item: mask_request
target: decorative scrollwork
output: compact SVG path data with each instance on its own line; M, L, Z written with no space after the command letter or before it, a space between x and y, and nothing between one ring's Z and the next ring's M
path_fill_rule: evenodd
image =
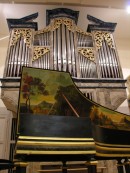
M78 51L80 53L85 57L89 59L91 61L95 62L95 60L93 48L79 48Z
M73 20L66 18L56 18L51 24L42 30L37 31L36 30L35 35L38 34L40 34L51 31L55 31L54 30L59 28L61 24L67 25L66 26L68 29L69 30L73 32L75 31L80 33L86 35L92 36L92 34L87 32L85 32L74 24L73 21Z
M92 36L92 34L88 32L84 32L83 30L76 26L75 31L84 35Z
M60 19L55 19L53 25L51 25L51 29L53 32L56 28L57 30L63 22L63 20L59 18Z
M109 32L101 31L95 31L94 34L95 41L97 49L100 49L102 47L102 43L104 39L105 39L105 40L107 43L111 48L115 48L113 42L111 35Z
M63 22L66 26L68 29L69 30L73 32L74 32L75 28L75 25L71 19L65 18L64 18Z
M109 32L104 32L104 37L108 45L112 48L114 48L113 41L111 36Z
M48 26L41 30L35 31L34 35L35 34L36 35L45 33L51 31L51 25Z
M20 38L21 37L25 38L24 39L24 41L29 48L31 46L32 34L32 30L30 29L14 29L14 33L12 38L11 41L11 46L16 44L16 43Z
M45 47L35 46L34 49L33 53L33 57L32 61L34 61L40 58L45 54L51 50L47 47Z

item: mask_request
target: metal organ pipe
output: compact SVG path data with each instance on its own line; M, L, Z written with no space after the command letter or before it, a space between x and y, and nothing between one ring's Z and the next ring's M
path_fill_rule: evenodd
M115 50L112 50L113 55L116 69L118 79L119 78L121 77L120 70L120 66L118 62L117 56Z
M21 39L23 38L20 38L19 43L20 44L19 49L19 53L17 58L18 62L17 67L17 73L16 73L18 77L19 75L20 70L21 72L21 66L23 66L24 58L25 56L23 52L24 47L23 49L24 45L25 44L22 45L23 40Z
M71 61L72 65L72 68L71 66L72 71L72 75L75 77L77 72L76 71L76 59L74 51L74 33L72 32L70 32L70 42L71 56L72 58L71 59L72 63Z
M108 60L108 62L110 70L110 76L108 77L112 78L116 75L115 74L113 70L115 69L113 69L114 63L113 65L112 58L110 52L110 50L107 43L106 42L105 40L104 43L106 49Z
M57 41L58 43L57 42L58 48L58 68L61 72L62 68L62 62L63 64L61 57L62 56L61 49L62 45L61 44L61 25L58 29L57 33L58 35Z
M58 61L57 54L57 41L56 43L57 39L56 40L57 36L57 33L55 29L53 32L53 39L54 37L53 42L53 57L54 63L53 61L54 65L54 70L57 70L57 59Z
M102 68L104 72L104 77L107 78L108 77L108 73L107 69L108 71L107 66L106 57L104 55L104 51L102 46L99 51L100 53L99 52L100 56L100 57L102 61Z
M68 65L67 72L68 70L71 74L72 64L71 54L70 51L71 53L70 48L70 40L69 31L66 27L66 48L67 52L66 56L67 62L67 67Z
M106 74L107 78L111 78L111 74L110 67L109 57L108 53L106 49L105 40L103 40L102 46L103 50L105 63L107 71L107 76Z
M8 67L6 72L6 76L9 77L10 77L11 73L11 64L13 60L12 58L13 50L13 46L10 46L8 57L8 63L7 67Z
M34 36L34 44L35 46L39 46L43 49L47 47L49 48L50 47L49 43L50 45L50 32L43 32L42 34L42 31L39 35L39 33ZM48 52L42 55L39 55L39 58L33 61L32 63L33 67L48 69L50 68L50 53ZM36 54L38 54L37 51Z
M9 77L13 77L13 72L15 61L15 56L16 48L16 44L15 46L14 44L13 49L11 60L11 65Z
M121 78L120 69L120 65L118 61L118 59L115 48L114 42L112 38L112 34L109 32L104 32L104 31L102 32L98 31L94 33L95 37L95 39L98 50L97 52L98 52L99 65L101 70L101 75L100 73L101 78Z
M20 28L16 29L12 29L12 30L8 52L7 67L9 67L5 69L5 77L16 77L20 76L20 72L23 65L26 66L32 65L34 67L46 69L50 69L70 72L73 77L84 78L97 78L98 75L100 79L101 78L121 78L122 76L119 62L116 50L113 45L114 45L113 37L111 33L107 31L92 31L92 33L88 33L83 31L75 25L74 21L68 18L58 18L51 20L51 24L42 30L36 31L34 33L34 44L32 45L33 35L32 29ZM95 44L97 47L97 58L93 52L93 38L95 39ZM97 73L97 67L99 64L99 70ZM81 53L79 50L79 48L83 50ZM31 57L32 53L35 57ZM35 48L38 48L40 48L36 50ZM87 50L86 53L84 50ZM33 54L37 54L36 56Z
M113 71L113 77L118 78L118 74L116 65L115 60L115 56L114 58L113 54L112 50L113 51L109 46L107 46L109 50L111 58L112 65Z
M16 69L17 71L18 59L18 52L20 44L20 39L19 39L16 44L15 48L14 61L13 67L13 71L12 75L16 77L17 72Z
M65 37L65 28L64 24L60 24L62 25L62 52L63 66L63 71L66 71L67 66L66 55L66 44L65 40L66 42Z
M42 61L39 60L39 58L33 62L33 66L37 66L41 68L46 68L44 69L50 68L56 70L66 71L71 73L73 77L77 77L77 73L79 78L80 76L89 77L93 77L97 76L95 71L96 69L95 63L89 60L85 57L83 56L79 56L77 48L82 46L84 47L92 45L91 43L88 43L88 38L90 41L91 35L91 33L89 37L88 34L84 32L77 28L76 27L73 22L68 19L64 18L62 19L57 19L51 22L52 23L48 26L42 31L36 32L35 37L36 42L35 40L36 45L38 41L36 40L38 37L39 41L39 46L49 46L50 50L50 53L45 54L40 58ZM81 68L81 70L79 70L79 65ZM79 74L82 73L82 75Z
M92 55L91 53L93 44L92 43L92 37L91 37L88 35L84 33L83 34L81 33L77 33L77 41L78 43L77 44L80 51L81 49L81 53L79 50L78 56L80 69L80 77L83 78L93 78L97 77L96 67L96 63L91 60L90 60ZM85 51L87 52L82 54L84 55L81 54L83 50L83 52ZM93 55L94 57L94 54Z
M104 79L105 75L105 70L103 64L103 59L101 55L101 51L99 49L98 51L98 57L99 61L100 71L101 77L103 77Z
M79 53L78 58L79 56L80 62L80 66L81 78L95 78L97 76L96 73L96 64L93 62L89 60L83 56Z
M20 28L12 30L12 31L10 39L9 50L7 55L8 61L8 67L5 72L6 77L19 77L21 74L21 70L22 66L27 66L29 65L30 57L30 40L32 35L31 34L31 29L18 29Z
M117 58L115 52L115 50L114 49L109 47L105 41L104 40L101 48L100 48L98 56L99 56L99 60L101 68L102 74L101 76L104 78L120 78L119 70L119 66L117 62Z

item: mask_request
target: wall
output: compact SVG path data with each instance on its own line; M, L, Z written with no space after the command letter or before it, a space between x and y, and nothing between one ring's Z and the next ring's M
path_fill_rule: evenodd
M6 110L6 108L1 108L0 111L0 127L2 130L0 132L0 159L9 159L9 153L8 155L9 151L10 141L11 132L10 128L11 129L12 116L11 112Z

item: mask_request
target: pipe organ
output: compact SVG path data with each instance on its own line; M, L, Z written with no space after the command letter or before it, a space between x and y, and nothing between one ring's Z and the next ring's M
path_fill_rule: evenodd
M94 37L96 41L97 54L100 72L101 78L120 78L122 77L121 74L120 66L118 62L119 62L116 50L115 49L114 41L111 34L112 33L106 32L96 31L98 32L94 32Z
M6 70L6 77L19 77L20 75L22 65L23 66L29 66L30 64L30 51L31 45L32 33L31 29L14 29L13 31L12 29L11 36L10 45L8 55L8 62Z
M50 69L70 72L73 77L82 78L121 78L122 76L118 57L113 38L112 33L108 31L99 31L95 30L90 32L86 32L84 31L76 25L75 21L69 18L62 17L58 18L53 18L48 26L41 30L35 30L31 28L15 28L11 29L11 34L7 59L5 74L6 77L19 77L21 73L21 66L29 66L46 69ZM8 19L9 23L11 21ZM25 24L28 25L28 23Z
M52 10L47 10L46 20L47 26L39 31L37 22L32 21L38 17L38 12L20 19L7 19L8 24L10 32L10 36L8 49L4 73L4 78L9 79L13 78L18 79L21 77L21 71L23 66L30 67L34 67L38 68L55 70L68 72L70 73L75 83L83 93L87 96L91 95L91 99L103 105L115 110L126 99L125 82L123 79L122 72L116 47L114 38L113 37L113 33L116 27L116 23L105 22L87 14L87 18L90 22L87 31L83 31L77 24L79 12L64 8L60 8ZM113 97L114 93L118 99L118 103ZM4 92L1 96L4 97ZM108 96L106 99L106 94Z

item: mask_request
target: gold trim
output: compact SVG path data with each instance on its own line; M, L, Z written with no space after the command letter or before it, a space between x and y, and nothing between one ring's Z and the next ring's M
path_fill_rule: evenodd
M49 25L43 29L36 31L34 31L34 35L45 34L43 33L50 32L52 28L51 29L51 25Z
M96 152L96 156L110 157L130 157L130 154L123 154L125 153L121 154L105 154Z
M117 166L122 166L130 164L129 162L126 162L122 163L117 163Z
M44 142L30 141L19 141L18 140L17 145L27 145L38 146L36 145L47 146L45 145L50 146L90 146L94 145L95 147L95 143L93 142Z
M55 154L59 154L57 155L64 154L68 154L66 155L71 154L96 154L96 151L95 150L87 151L78 151L80 150L76 151L70 151L72 150L68 151L40 151L26 150L16 150L16 154L45 154L49 155L52 154L50 155Z
M56 171L62 172L62 168L58 168L60 169L51 169L47 170L49 169L42 170L38 170L38 172L50 172L48 173L53 172L58 172Z
M95 63L94 51L93 48L78 48L78 52L84 56L86 58L91 61Z
M94 32L94 37L96 46L98 50L102 47L103 41L104 39L106 41L109 47L115 49L114 44L112 39L111 34L110 32L102 31L94 31L93 34Z
M51 169L47 170L49 169L42 170L38 170L38 172L55 172L60 171L61 173L63 168L58 168L60 169ZM70 171L81 171L89 169L87 168L68 168L67 166L67 170Z
M28 163L24 162L16 162L15 165L16 167L20 166L18 167L27 167L28 165Z
M91 162L86 162L85 165L97 165L98 161L89 161Z
M71 171L77 171L75 170L79 171L88 170L88 168L69 168L66 170Z
M82 30L82 29L77 26L75 26L75 30L76 32L86 36L91 36L92 38L92 33L86 32Z
M106 147L101 147L96 145L96 148L99 149L107 151L121 151L119 150L126 151L130 151L130 148L116 148L108 147L110 148Z
M26 139L39 140L50 140L54 141L55 140L68 141L94 141L94 139L92 138L69 138L55 137L43 137L29 136L19 136L19 139Z
M31 48L29 47L31 47L32 37L32 29L28 28L29 29L23 28L16 28L18 29L14 29L13 37L11 39L11 46L15 45L20 38L21 37L23 37L25 44L26 42L27 47Z
M48 32L53 31L59 28L61 24L64 24L67 28L69 30L72 32L76 32L84 35L91 36L92 36L92 34L88 32L86 32L81 29L77 26L75 24L72 19L66 18L68 17L64 18L60 18L60 17L55 19L53 20L52 20L51 24L46 27L43 29L36 31L35 30L35 35L42 34Z
M61 166L62 165L62 161L58 161L54 162L53 161L51 162L47 161L49 162L44 161L42 162L40 162L40 166L45 166L49 165L50 166L54 165ZM70 165L82 165L80 164L84 165L87 163L85 162L89 163L86 161L67 161L66 164L69 168Z
M98 147L99 145L103 147L105 146L112 147L121 147L126 148L130 147L130 145L124 145L112 144L106 144L98 142L95 142L95 146L97 143Z
M40 166L62 166L62 161L54 161L56 162L50 161L52 162L48 161L42 161L44 162L40 162Z
M47 53L50 52L50 48L49 47L35 46L34 45L33 57L32 61L34 61L40 58Z

